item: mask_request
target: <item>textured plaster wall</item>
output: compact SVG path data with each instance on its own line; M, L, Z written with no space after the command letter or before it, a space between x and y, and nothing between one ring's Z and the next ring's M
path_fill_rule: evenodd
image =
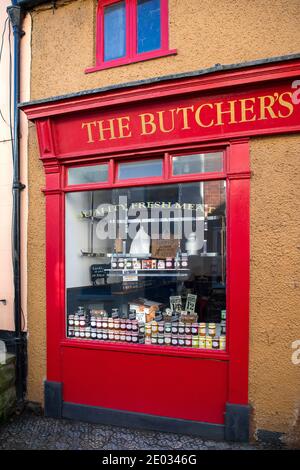
M45 267L46 263L45 258L45 211L44 196L41 190L45 185L44 173L41 162L39 160L39 153L35 126L30 123L29 134L29 147L28 151L29 155L28 166L28 184L30 189L29 200L28 233L28 301L27 307L28 312L28 398L32 401L43 402L43 381L46 376L46 319L45 312L46 292Z
M86 75L83 69L94 64L94 0L89 0L57 2L58 8L40 7L32 12L32 66L31 99L35 99L156 76L205 68L217 63L235 63L249 60L299 52L300 48L300 30L298 26L299 0L251 0L170 0L170 48L178 48L178 55ZM254 408L252 429L267 429L272 431L287 432L299 427L300 388L299 379L299 367L291 364L291 341L300 339L299 322L299 243L297 229L299 222L299 176L296 171L299 167L300 137L294 136L251 139L251 166L253 173L251 184L251 295L250 378L250 401ZM31 128L29 135L29 194L28 271L29 386L29 400L42 401L45 372L45 255L44 197L40 190L44 183L43 169L39 159L35 130Z
M258 138L251 140L251 168L253 175L251 183L251 268L250 309L250 401L254 408L254 428L290 433L290 439L297 438L300 446L300 364L296 365L292 364L292 342L300 339L299 311L300 307L300 233L299 224L300 202L300 168L299 164L300 146L300 136Z
M32 77L34 81L31 98L36 99L114 84L173 73L185 72L209 67L217 63L228 64L299 52L300 48L300 35L299 20L300 0L169 0L170 19L169 23L170 39L170 48L179 50L177 55L148 61L89 74L83 74L86 68L94 65L95 43L95 0L72 0L70 1L56 1L57 9L53 9L50 4L38 8L32 12L33 24L32 46L33 50L32 65Z

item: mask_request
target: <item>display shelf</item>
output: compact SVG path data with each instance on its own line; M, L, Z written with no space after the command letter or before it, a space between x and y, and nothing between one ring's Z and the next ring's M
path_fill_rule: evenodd
M152 276L159 277L182 277L187 275L191 271L188 269L179 269L161 270L157 269L133 270L111 269L105 270L109 275L123 276L138 276L145 277L149 276L154 277Z

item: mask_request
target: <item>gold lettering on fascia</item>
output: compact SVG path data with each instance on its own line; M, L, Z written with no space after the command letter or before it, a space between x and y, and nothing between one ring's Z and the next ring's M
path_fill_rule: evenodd
M132 123L133 116L128 115L84 122L81 123L81 128L85 133L87 144L130 138L138 135L143 136L154 136L158 134L170 135L179 131L185 131L195 128L207 128L228 125L240 124L264 120L284 119L290 117L295 111L291 92L286 91L281 93L275 92L271 94L254 97L218 101L213 103L209 102L200 103L187 106L142 113L135 115Z

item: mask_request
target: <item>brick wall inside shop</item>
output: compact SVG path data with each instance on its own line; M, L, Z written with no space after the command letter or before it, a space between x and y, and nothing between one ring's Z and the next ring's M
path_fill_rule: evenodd
M207 207L208 213L215 210L216 209L224 203L225 199L225 193L226 189L223 183L223 181L209 181L211 182L204 183L204 202Z

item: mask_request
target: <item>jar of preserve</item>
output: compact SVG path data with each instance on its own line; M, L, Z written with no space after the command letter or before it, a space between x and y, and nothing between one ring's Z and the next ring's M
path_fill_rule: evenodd
M126 329L127 331L131 331L132 329L132 321L130 320L126 320Z
M132 320L132 332L137 333L139 329L138 325L138 321L136 320Z
M178 346L184 346L185 344L185 336L183 335L178 335Z
M199 336L199 348L201 349L205 349L206 347L206 336Z
M171 322L165 322L164 329L165 333L167 334L171 334L172 330L172 326Z
M108 339L109 341L113 341L114 339L114 332L113 330L109 330L108 335Z
M73 326L74 324L74 315L72 314L68 316L68 324L69 326Z
M195 348L199 348L199 336L192 336L192 347Z
M103 324L102 320L99 318L97 318L95 324L96 322L96 327L98 328L102 328Z
M171 330L173 336L173 334L176 335L178 334L178 323L172 323L172 325Z
M192 335L186 335L185 338L185 346L187 347L191 347L192 345Z
M174 265L173 258L166 258L166 269L173 269Z
M91 329L90 327L86 327L85 330L85 338L89 339L91 336Z
M156 334L152 334L151 340L151 344L157 344L158 342L158 335Z
M118 268L120 269L124 269L125 265L124 263L124 259L122 258L121 257L118 261Z
M159 333L157 337L157 344L160 345L164 345L164 335L165 334Z
M118 319L114 319L114 328L115 330L119 330L120 328L120 320Z
M107 330L102 330L102 339L104 340L108 340L108 334Z
M97 333L97 338L98 340L102 340L103 338L103 331L102 330L98 330Z
M199 323L199 335L202 336L206 336L206 323Z
M165 345L170 346L171 344L171 334L167 334L165 333L164 337L164 341Z
M91 330L91 337L92 339L96 339L97 337L97 330L93 328Z
M151 337L152 328L150 323L146 324L145 329L145 336L147 337Z
M214 338L213 336L212 343L212 349L219 349L219 337L215 336Z
M185 333L185 324L183 322L179 322L178 325L178 333L181 335Z
M208 335L206 337L206 349L212 349L212 336Z
M107 318L103 318L102 321L102 327L103 329L107 329L108 327L108 323ZM97 321L97 328L98 326L98 319Z
M86 318L83 316L79 318L79 323L80 327L85 327L86 323Z
M162 321L160 322L158 322L158 333L162 333L160 334L164 333L164 322Z
M216 324L214 323L209 323L208 326L208 332L209 336L214 337L216 334Z
M219 349L221 350L225 350L226 348L226 337L223 335L221 335L219 339Z
M132 336L131 332L126 332L126 342L128 343L132 341Z
M85 336L85 327L83 327L81 326L79 330L80 332L80 338L84 338Z
M81 337L80 336L80 332L79 327L75 327L74 330L74 336L77 338Z
M92 328L95 328L97 325L96 318L95 316L91 316L90 320L90 324Z
M138 343L138 333L132 333L132 343L136 343L134 344Z
M113 328L114 330L114 320L112 319L108 319L108 329L112 330Z
M185 333L186 335L190 335L191 333L191 326L190 324L186 324L185 327Z
M127 330L126 329L126 320L120 320L120 329L123 331Z
M171 345L174 346L178 346L178 335L176 334L172 334L171 339Z
M151 326L152 335L155 334L157 334L158 330L158 323L156 321L152 321Z
M145 339L145 344L149 344L147 345L151 344L151 336L146 336Z
M196 335L198 336L199 331L198 324L199 323L193 323L191 326L191 331L192 335Z
M79 326L79 317L76 313L74 316L74 326Z
M116 269L117 267L117 261L116 260L112 260L111 263L111 267L112 269Z
M140 323L138 324L139 332L142 336L143 335L145 334L145 325L144 323Z
M68 337L74 337L75 335L75 331L73 326L72 326L68 328Z
M126 341L126 333L122 331L120 333L120 341Z

